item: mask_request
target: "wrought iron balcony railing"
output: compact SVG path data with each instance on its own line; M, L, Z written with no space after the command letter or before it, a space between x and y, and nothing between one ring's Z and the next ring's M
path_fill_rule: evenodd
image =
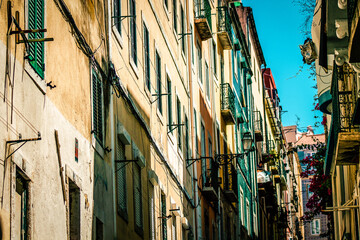
M224 49L228 50L232 49L233 40L231 26L231 19L228 11L228 7L224 6L220 7L218 7L218 20L217 24L218 30L218 36L221 43Z
M221 112L223 116L224 120L227 124L235 124L235 96L231 87L229 83L225 83L221 84Z
M237 202L238 196L238 188L237 175L237 171L233 164L231 163L227 163L225 166L225 179L224 184L225 194L228 199L232 202Z
M209 0L195 0L195 24L198 30L200 36L203 41L208 39L212 37L212 23L211 6Z
M254 128L255 132L255 140L258 142L263 141L263 131L262 116L260 112L261 111L253 111Z
M218 179L218 175L219 163L215 162L213 158L209 158L207 159L203 159L202 162L202 194L211 201L216 201L218 197L217 195L219 184Z

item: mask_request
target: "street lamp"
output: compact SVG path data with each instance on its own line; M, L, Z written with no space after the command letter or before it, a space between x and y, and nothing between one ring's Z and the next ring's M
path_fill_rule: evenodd
M242 139L243 143L244 152L249 152L251 150L253 141L252 137L250 132L245 132L243 135Z

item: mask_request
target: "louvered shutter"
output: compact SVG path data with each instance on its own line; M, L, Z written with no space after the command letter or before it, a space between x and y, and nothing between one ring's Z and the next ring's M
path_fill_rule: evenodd
M44 29L44 0L28 0L28 29ZM30 64L39 75L42 79L44 76L44 42L31 42L29 46ZM29 39L39 39L44 38L44 33L37 32L39 33L29 33L28 36Z
M135 225L137 229L138 230L142 231L143 224L142 221L142 204L141 185L141 167L136 164L135 163L133 172L134 176L134 201L135 221Z
M121 17L120 19L121 13L121 0L114 0L114 14L115 18L114 19L115 25L117 29L121 36Z
M102 83L95 72L93 72L93 123L93 128L95 135L96 139L101 142L102 142L103 138L103 127L102 118L103 120L102 113Z
M117 201L118 213L122 216L126 218L127 218L127 204L126 183L126 171L125 164L127 163L121 163L117 162L116 165L116 177L117 197ZM125 160L125 147L121 142L119 139L118 142L116 150L116 159L119 160Z

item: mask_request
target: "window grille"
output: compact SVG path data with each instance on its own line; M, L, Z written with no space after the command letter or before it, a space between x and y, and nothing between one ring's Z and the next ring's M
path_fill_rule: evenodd
M141 167L136 164L134 164L133 172L134 182L134 212L135 228L136 232L140 234L141 235L143 234L143 230L142 201L141 181Z

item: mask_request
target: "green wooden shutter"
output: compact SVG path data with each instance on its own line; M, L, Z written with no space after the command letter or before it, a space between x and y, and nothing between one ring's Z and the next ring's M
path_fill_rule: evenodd
M117 203L118 211L119 215L127 219L127 202L126 181L126 171L125 164L127 163L123 163L117 162L116 165L116 177L117 197ZM116 160L125 160L125 148L124 143L123 145L119 139L118 139L117 143L118 142L116 150Z
M142 203L141 184L141 167L136 164L134 164L134 169L133 173L134 181L134 204L135 226L137 231L140 231L141 234L143 230L142 215Z
M95 134L96 139L102 143L103 137L103 131L102 102L102 83L95 72L94 71L92 75L93 77L93 130Z
M44 0L28 0L28 29L44 29ZM29 46L30 64L39 75L42 78L44 78L44 42L31 42ZM44 38L44 33L37 32L39 33L29 33L28 36L29 39L39 39Z

